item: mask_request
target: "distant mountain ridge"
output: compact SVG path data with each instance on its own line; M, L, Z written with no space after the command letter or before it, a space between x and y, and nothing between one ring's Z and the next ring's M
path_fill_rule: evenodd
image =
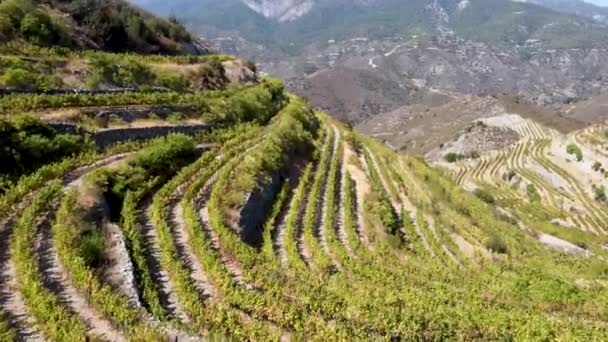
M517 1L524 2L541 6L560 12L570 14L591 18L599 22L608 23L608 8L595 5L585 1L579 0L514 0Z
M277 48L288 53L299 53L300 49L309 44L317 44L333 39L346 39L361 36L378 39L399 35L452 33L467 38L493 44L520 44L530 39L539 39L552 48L594 46L608 39L608 27L602 23L583 16L575 16L564 14L575 12L575 8L602 8L594 6L586 7L582 5L566 7L561 1L539 0L518 1L504 0L412 0L408 1L390 0L284 0L277 1L259 0L183 0L169 3L157 0L132 0L137 4L161 14L177 14L195 28L206 30L213 28L221 31L237 33L250 42L262 44L269 48ZM562 13L553 11L560 8Z
M604 9L580 1L542 0L515 1L511 0L292 0L271 1L261 0L182 0L169 3L158 0L134 0L144 7L165 15L178 14L194 30L209 38L218 50L256 60L261 70L285 79L289 89L310 98L313 104L340 117L356 122L412 104L441 101L445 96L509 94L519 96L541 106L558 107L565 103L574 103L608 91L607 69L604 61L608 59L608 25L593 15Z

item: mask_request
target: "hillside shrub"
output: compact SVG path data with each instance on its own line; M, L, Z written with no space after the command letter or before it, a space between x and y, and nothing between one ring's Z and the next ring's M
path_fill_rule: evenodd
M221 97L209 99L205 98L197 99L193 100L193 108L209 123L218 126L223 126L237 123L252 122L260 124L266 124L284 105L283 83L270 78L269 80L264 80L261 86L249 87L245 87L236 94L227 98Z
M160 72L157 77L158 79L157 81L158 85L165 87L178 92L182 92L188 90L190 87L190 81L186 79L183 75L175 72Z
M528 184L526 188L526 192L529 199L533 202L539 202L541 199L541 197L536 188L533 184Z
M578 145L574 144L571 144L567 146L567 153L575 156L577 161L579 162L583 160L583 155L582 151Z
M60 24L56 22L38 5L32 1L28 0L5 0L0 5L0 34L6 41L16 37L20 37L36 45L49 46L57 44L64 43L65 37L65 30Z
M453 163L464 159L464 155L456 153L450 152L452 153L449 153L444 156L444 160L449 163Z
M446 154L444 157L444 160L449 163L452 163L466 159L479 159L481 154L477 151L471 151L464 154L451 152Z
M63 82L60 76L43 74L21 67L8 67L0 77L0 83L5 87L14 88L22 90L34 90L47 91L53 89L60 88L63 86Z
M479 188L474 191L474 193L475 195L482 200L487 203L492 205L496 202L494 197L489 191Z
M12 177L29 173L46 164L57 161L70 156L94 149L93 145L78 135L60 134L49 127L38 118L31 116L15 116L10 119L4 118L0 119L0 147L0 174Z
M107 55L98 55L91 59L91 73L87 81L88 87L95 88L104 85L123 87L135 87L155 84L156 76L149 67L139 62L133 58L119 58Z
M596 201L601 202L606 202L608 199L605 191L605 187L603 186L595 186L594 184L593 188L594 192L594 197Z
M166 181L183 167L191 162L196 157L196 147L192 138L181 134L173 134L155 140L144 149L128 160L125 166L113 170L101 169L88 176L88 182L100 187L110 207L112 219L118 219L127 192L136 192L147 183L156 178L159 182Z
M13 68L6 70L0 79L0 82L6 87L8 87L26 90L35 90L37 78L35 74L27 70L20 68Z
M494 234L485 239L483 242L484 246L489 250L495 253L502 254L507 254L508 249L507 248L506 244L500 235Z
M229 81L226 76L224 67L220 59L212 59L201 66L198 71L196 75L196 79L199 83L197 85L199 89L218 89L224 87Z
M244 194L251 191L259 180L266 181L265 177L286 168L297 155L306 156L313 150L313 137L311 132L315 131L318 124L317 119L308 105L302 99L294 98L272 121L270 126L271 130L270 135L253 154L238 166L237 177L230 185L223 197L224 205L228 207L238 207L243 204Z
M596 161L593 165L592 168L593 170L597 172L602 168L602 164L601 163Z
M87 266L91 268L96 269L102 266L104 261L104 239L101 233L98 229L91 229L87 230L80 235L80 240L76 244L79 249L79 253L82 258Z

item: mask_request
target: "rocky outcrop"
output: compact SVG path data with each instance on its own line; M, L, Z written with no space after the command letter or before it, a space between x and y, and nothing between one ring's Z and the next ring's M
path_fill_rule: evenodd
M314 7L315 1L311 0L242 0L246 5L254 11L264 16L264 17L274 19L280 22L292 21L306 14Z

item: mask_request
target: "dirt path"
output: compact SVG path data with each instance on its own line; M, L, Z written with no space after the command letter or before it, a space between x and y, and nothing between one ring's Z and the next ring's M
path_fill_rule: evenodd
M403 205L398 202L395 197L394 199L389 190L388 181L390 180L385 179L383 174L380 169L379 164L373 152L366 146L364 147L369 155L373 165L372 166L375 170L379 177L384 191L388 194L391 204L396 212L399 213L403 210Z
M342 149L342 160L339 161L340 165L338 170L337 184L338 188L337 211L338 214L337 219L337 232L338 238L340 242L344 247L350 257L355 257L355 254L348 240L345 225L345 205L344 200L347 189L345 187L346 183L345 181L347 174L347 161L345 158L346 153L345 150L345 144L343 144Z
M181 322L186 323L190 321L182 306L179 302L177 294L174 291L173 286L170 281L169 274L161 267L161 259L162 257L159 244L159 236L151 218L152 217L151 200L149 199L144 202L143 208L139 214L139 225L142 230L142 234L146 248L149 253L146 254L148 266L151 272L153 280L158 285L161 304L171 318L172 317Z
M4 244L0 251L0 303L10 325L16 329L19 340L28 341L44 341L42 335L38 330L36 326L36 322L33 317L29 315L27 307L18 288L16 268L10 257L10 245L14 218L11 218L2 223L2 229L0 232L0 239Z
M208 206L208 202L215 183L219 175L219 171L210 178L196 197L195 200L196 205L199 210L199 215L206 238L211 242L211 246L218 254L222 262L230 273L231 273L236 283L249 289L253 289L253 286L244 282L242 268L238 261L234 259L230 252L225 249L220 242L220 238L219 236L212 227Z
M280 261L282 265L286 265L288 262L287 252L285 246L285 238L287 221L289 213L292 209L293 204L293 200L297 188L297 184L296 186L291 188L285 200L285 203L277 219L278 224L274 231L273 242L273 249L276 255L278 255Z
M206 299L217 295L216 289L212 286L197 257L193 250L190 242L191 238L187 230L182 206L178 202L183 197L185 190L185 186L180 186L169 200L167 210L169 213L169 226L174 239L179 257L183 259L190 273L190 277L194 280L194 284L201 299Z
M334 266L341 270L342 266L336 258L327 241L326 222L328 196L327 191L329 175L329 170L331 166L332 160L336 157L341 137L338 128L333 125L332 129L334 133L333 138L331 155L328 161L328 169L323 178L321 189L322 197L317 211L318 217L316 232L322 249L328 256ZM329 196L334 196L334 200L336 200L335 192ZM335 225L331 224L331 229L335 229ZM335 202L337 208L340 202ZM339 182L339 179L335 180ZM335 190L340 188L334 188Z
M349 145L345 143L344 162L346 165L346 169L354 181L355 191L355 209L357 217L356 220L356 227L359 238L362 244L370 250L374 250L374 245L370 242L368 229L365 223L364 216L363 201L370 192L371 188L366 172L350 162L351 158L355 158L362 163L366 163L358 157Z
M57 295L69 311L81 317L89 329L88 333L92 336L110 341L126 341L125 336L114 327L111 322L102 316L90 305L86 296L71 284L69 273L64 267L60 259L53 243L51 222L54 214L49 214L38 227L38 232L34 243L34 247L39 260L39 268L42 274L43 282L48 289Z

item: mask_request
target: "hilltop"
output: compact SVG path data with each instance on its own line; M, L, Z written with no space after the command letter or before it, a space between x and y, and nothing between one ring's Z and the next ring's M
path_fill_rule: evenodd
M448 128L453 140L440 135L417 154L397 152L314 107L308 100L288 92L280 79L262 76L252 62L226 55L191 55L118 53L52 46L17 39L0 52L0 144L0 340L60 341L357 340L608 340L608 198L608 125L572 119L581 108L564 107L560 120L511 96L455 98L436 93L429 95L435 107L410 109L418 117L428 112L462 112L464 108L499 108L490 115L472 114Z
M72 0L68 1L50 0L4 0L0 5L0 40L5 43L10 41L23 42L41 46L59 46L74 49L91 49L112 52L124 52L176 54L202 54L210 52L210 48L201 41L193 37L175 18L168 20L156 17L121 0Z

